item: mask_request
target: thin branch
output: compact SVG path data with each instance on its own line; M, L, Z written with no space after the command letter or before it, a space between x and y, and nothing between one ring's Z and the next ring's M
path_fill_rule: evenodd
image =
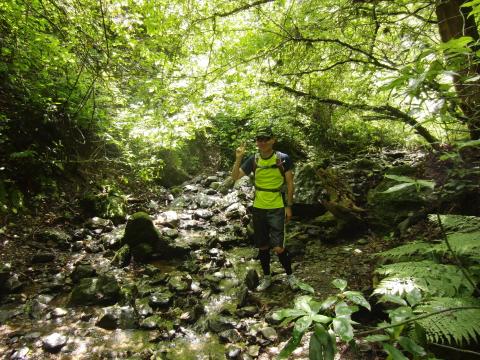
M343 41L338 39L322 38L306 38L298 34L299 36L289 39L296 42L304 42L312 44L317 42L324 43L332 43L337 44L346 48L354 52L362 54L366 57L371 60L371 62L379 67L394 71L397 71L398 69L394 67L387 64L383 63L374 56L368 52L360 48L354 46Z
M202 21L207 20L218 17L227 17L236 14L236 13L244 11L256 6L275 1L276 0L258 0L250 4L246 4L230 11L224 12L216 12L212 15L208 17L199 19L198 21Z
M469 350L461 349L445 345L436 343L432 343L431 345L449 350L450 350L454 351L471 355L480 356L480 353L478 352L473 351Z
M353 104L334 99L321 98L315 95L297 90L287 86L286 85L271 81L265 81L261 80L261 83L284 90L294 95L314 100L321 103L339 106L349 109L363 110L375 112L388 115L389 116L401 120L409 125L433 147L431 148L438 149L438 140L424 127L414 118L402 111L390 105L376 106L365 104Z
M392 328L404 325L436 315L448 312L468 310L480 309L480 306L471 306L467 307L458 307L446 309L439 310L431 313L425 314L420 315L397 323L381 327L374 328L374 329L361 332L357 333L356 336L363 336L382 331L386 329Z
M280 75L287 76L297 75L296 76L306 75L318 72L324 72L332 69L338 66L343 65L349 63L358 63L367 65L372 63L367 61L358 59L349 59L341 61L340 61L333 64L329 66L322 68L307 70L298 72L290 73L284 73Z

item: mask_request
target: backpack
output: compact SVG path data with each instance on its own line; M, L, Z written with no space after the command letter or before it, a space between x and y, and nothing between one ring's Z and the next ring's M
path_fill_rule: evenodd
M286 181L285 176L285 169L281 157L279 150L275 153L276 159L276 163L272 165L268 166L258 166L258 160L261 154L256 153L253 160L253 171L252 169L253 177L253 183L256 190L271 192L285 192L285 185ZM279 188L273 189L268 189L257 186L255 182L255 174L257 169L267 169L269 168L278 168L284 180L283 184Z

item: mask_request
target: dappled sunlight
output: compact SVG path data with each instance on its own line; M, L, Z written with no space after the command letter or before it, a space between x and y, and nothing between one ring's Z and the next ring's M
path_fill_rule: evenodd
M410 278L404 278L390 277L392 278L383 279L380 284L381 286L376 289L375 293L382 294L397 295L401 296L404 295L409 294L423 287L417 283L418 279Z

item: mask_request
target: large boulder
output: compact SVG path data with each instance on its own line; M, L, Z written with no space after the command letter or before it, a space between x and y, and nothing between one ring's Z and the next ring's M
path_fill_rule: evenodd
M127 222L124 236L122 240L122 245L128 245L130 248L132 256L137 260L142 262L150 259L157 253L165 250L166 246L168 245L162 237L148 214L144 212L137 212L131 216Z

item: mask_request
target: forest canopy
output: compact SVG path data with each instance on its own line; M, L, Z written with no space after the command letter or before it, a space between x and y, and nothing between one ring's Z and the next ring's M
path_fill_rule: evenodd
M0 79L0 141L2 145L1 193L16 188L29 191L50 186L50 177L81 161L103 161L120 163L144 180L160 179L169 163L193 173L215 153L228 160L235 146L251 139L255 127L270 123L282 136L280 140L299 157L326 151L364 151L379 147L420 145L437 148L443 143L478 140L480 133L478 106L480 80L477 20L480 9L480 1L394 1L328 0L186 1L102 1L8 0L0 3ZM204 158L181 155L188 147L206 149ZM40 179L25 181L32 174L41 174Z

